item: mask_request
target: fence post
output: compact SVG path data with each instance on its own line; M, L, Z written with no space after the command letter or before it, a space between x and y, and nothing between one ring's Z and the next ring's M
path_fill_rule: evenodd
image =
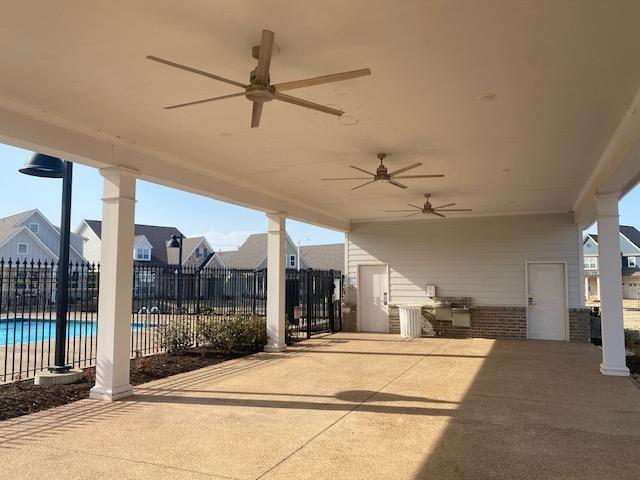
M308 268L306 276L306 319L307 323L306 327L307 333L307 339L310 339L312 335L312 328L311 324L312 320L312 300L313 302L312 293L312 268Z
M339 331L342 331L342 312L343 304L344 282L344 275L340 276L339 292L338 313L339 327Z
M335 331L334 318L335 314L334 309L335 309L334 300L334 292L335 288L334 277L334 271L330 269L329 276L330 285L329 290L328 309L329 325L331 332L334 333Z

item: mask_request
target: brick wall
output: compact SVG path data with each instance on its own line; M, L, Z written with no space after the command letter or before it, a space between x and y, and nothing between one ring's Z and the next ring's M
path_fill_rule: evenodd
M477 337L511 339L526 339L526 309L522 307L484 306L476 306L470 310L470 327L454 327L451 321L435 320L435 309L428 307L423 308L423 315L431 325L436 335L460 337Z
M349 332L357 332L357 318L356 314L357 310L357 306L355 304L343 303L342 308L342 331Z
M588 308L581 308L577 309L569 309L569 319L570 341L575 342L588 342L591 340L590 311Z
M526 307L486 306L476 306L471 309L471 327L453 327L451 321L435 320L435 310L431 307L423 307L422 314L425 320L423 326L423 334L427 336L472 337L478 337L502 339L526 339ZM590 317L588 309L569 309L570 339L573 342L590 342ZM356 305L345 305L343 312L343 331L356 331ZM389 332L393 334L400 334L399 313L398 306L389 304Z

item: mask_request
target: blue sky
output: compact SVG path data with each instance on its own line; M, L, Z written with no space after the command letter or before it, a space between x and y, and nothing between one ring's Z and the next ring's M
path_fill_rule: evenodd
M136 223L175 226L188 236L205 234L215 249L233 249L240 245L250 233L265 232L266 222L264 213L139 180L137 188ZM18 173L18 169L31 152L10 146L0 144L0 173L3 187L0 193L0 218L29 209L38 208L55 224L59 224L61 181L37 178ZM76 227L83 218L101 219L101 204L102 180L97 170L79 164L74 166L72 228ZM290 220L286 222L288 233L294 241L303 244L335 243L344 241L344 234ZM620 203L621 224L640 226L640 188L636 187ZM596 232L595 225L587 231Z
M215 249L235 249L249 234L264 232L267 226L264 213L143 181L137 181L136 223L175 226L188 236L205 234ZM0 144L0 176L2 183L0 194L0 218L26 210L37 208L57 226L60 222L60 208L61 180L43 179L20 174L18 169L32 152ZM74 167L72 216L72 228L75 229L82 219L101 219L102 178L96 169L77 164ZM302 244L336 243L344 241L344 234L294 221L287 220L287 231L293 240Z

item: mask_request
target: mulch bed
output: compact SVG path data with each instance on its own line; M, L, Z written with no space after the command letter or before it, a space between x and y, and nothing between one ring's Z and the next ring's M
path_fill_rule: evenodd
M632 374L640 374L640 355L636 354L637 355L627 355L626 358L626 364Z
M33 413L80 400L89 397L89 390L94 385L95 367L85 369L85 377L82 381L68 385L55 385L35 386L32 379L10 384L0 385L0 421ZM233 353L222 353L198 348L181 355L158 354L131 360L130 372L130 384L137 385L177 374L194 370L244 356L251 352Z

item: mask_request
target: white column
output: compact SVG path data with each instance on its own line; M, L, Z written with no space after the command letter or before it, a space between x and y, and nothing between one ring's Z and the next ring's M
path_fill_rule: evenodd
M600 275L596 276L596 295L598 300L600 300Z
M584 289L585 294L584 296L586 302L588 300L589 292L589 279L590 278L586 277L584 279Z
M117 167L100 170L104 180L103 213L102 219L100 287L98 315L98 332L96 382L90 393L91 398L105 400L116 400L133 394L133 389L129 382L129 350L131 326L133 259L134 219L135 209L135 172L124 168Z
M583 300L580 306L583 308L588 297L588 278L585 271L584 264L584 255L583 232L584 230L581 225L577 225L577 238L579 250L579 257L578 261L579 268L580 278L582 278L581 287L581 297Z
M599 276L601 309L603 361L600 366L600 371L606 375L628 376L629 372L625 362L625 352L622 293L621 260L619 234L618 194L596 194L596 208L598 232Z
M285 225L286 219L285 214L276 213L267 215L268 246L267 273L267 344L264 350L268 352L281 352L286 350L285 335L285 259L286 234Z

